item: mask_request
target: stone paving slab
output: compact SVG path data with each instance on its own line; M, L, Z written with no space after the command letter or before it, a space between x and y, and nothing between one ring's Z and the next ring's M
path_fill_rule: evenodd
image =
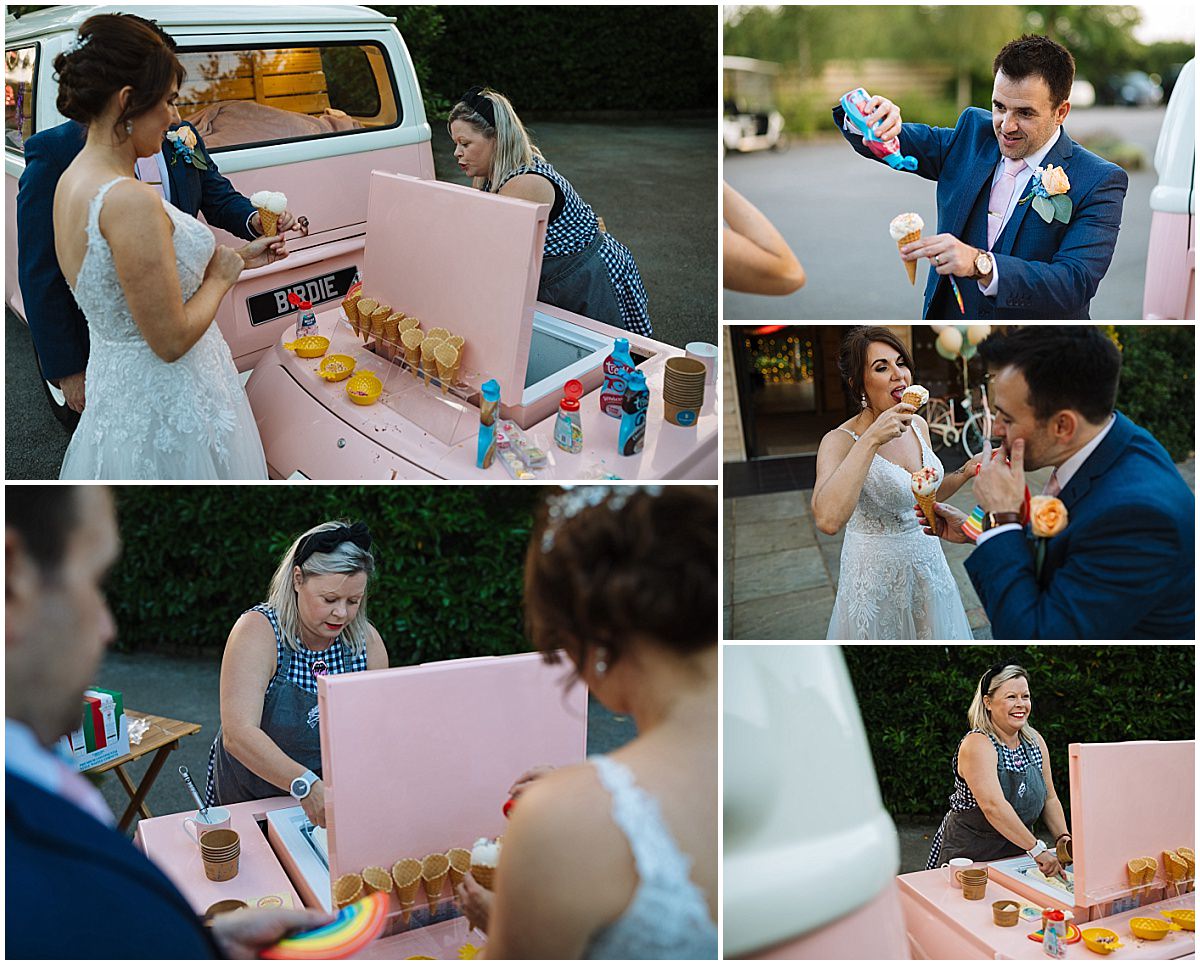
M732 609L732 639L751 640L808 640L825 639L833 608L834 594L829 586L820 586L806 590L753 600L735 605Z
M735 558L742 558L789 549L812 547L816 545L815 528L807 523L805 518L794 518L777 521L746 523L739 523L733 541Z
M736 606L747 601L817 587L829 585L829 576L819 554L810 549L793 549L759 555L737 560L732 602Z

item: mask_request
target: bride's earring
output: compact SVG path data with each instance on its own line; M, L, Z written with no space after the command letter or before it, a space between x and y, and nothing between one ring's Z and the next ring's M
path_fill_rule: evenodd
M127 120L124 125L124 127L126 134L131 136L133 133L133 124L131 120Z
M597 679L602 679L605 675L608 668L608 664L607 660L608 654L606 648L597 648L596 654L597 654L594 664L594 672Z
M862 408L866 409L868 405L868 400L864 393L861 398L861 402Z

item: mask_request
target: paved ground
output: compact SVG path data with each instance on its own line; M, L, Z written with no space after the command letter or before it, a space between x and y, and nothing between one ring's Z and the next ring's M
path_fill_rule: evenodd
M649 296L649 309L656 339L679 346L695 340L717 343L717 159L711 122L688 121L671 124L624 124L538 123L531 128L536 144L606 222L607 229L633 252ZM6 311L5 364L5 479L56 479L70 437L47 410L27 329L11 311ZM451 144L444 130L434 125L434 153L439 179L465 182L453 161Z
M835 600L844 530L831 537L819 531L813 522L810 508L812 489L806 489L724 500L724 635L726 639L751 640L767 639L808 640L825 639ZM990 624L963 565L973 546L942 543L976 639L991 639ZM949 502L967 513L973 509L972 486L963 486ZM1029 489L1039 493L1050 475L1048 468L1029 473ZM1195 491L1195 459L1178 466L1189 486Z
M216 658L200 660L152 655L137 655L112 652L106 655L96 681L98 686L122 691L127 707L201 724L201 732L181 740L179 749L172 753L149 794L148 805L153 814L158 815L194 810L194 805L177 772L178 765L185 764L203 794L209 747L219 726L219 662ZM587 750L589 754L607 752L626 743L637 735L631 718L611 714L593 699L589 701ZM130 802L114 773L101 775L101 788L109 804L119 816ZM137 785L152 758L151 753L127 769Z
M913 176L901 176L884 165L869 162L855 155L840 138L800 143L784 154L727 155L723 176L773 221L794 249L809 276L805 287L791 296L776 298L725 292L724 319L890 319L919 317L927 265L919 266L916 290L910 285L886 228L892 216L903 211L917 211L929 226L936 225L935 183ZM1106 130L1144 149L1148 166L1131 173L1114 261L1090 306L1093 319L1122 320L1141 318L1150 224L1149 196L1158 179L1151 162L1165 109L1099 108L1073 112L1064 127L1076 141Z

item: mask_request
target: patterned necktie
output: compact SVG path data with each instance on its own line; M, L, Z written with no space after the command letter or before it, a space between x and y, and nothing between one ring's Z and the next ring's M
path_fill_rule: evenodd
M1043 491L1043 495L1053 497L1058 497L1061 491L1057 477L1057 471L1055 467Z
M1003 172L992 187L988 207L988 250L992 249L1004 223L1004 219L1015 190L1017 175L1027 166L1024 160L1003 158Z

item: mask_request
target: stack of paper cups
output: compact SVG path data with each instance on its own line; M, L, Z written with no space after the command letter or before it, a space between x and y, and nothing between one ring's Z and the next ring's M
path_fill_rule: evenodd
M718 347L712 343L696 341L687 343L685 347L685 353L687 357L702 362L706 368L705 385L714 385Z
M200 836L200 848L206 876L209 880L218 881L230 880L237 875L240 850L240 835L229 827L207 831Z
M704 399L706 374L707 368L703 362L687 357L676 356L667 360L664 377L664 413L667 421L680 426L691 427L696 425Z

